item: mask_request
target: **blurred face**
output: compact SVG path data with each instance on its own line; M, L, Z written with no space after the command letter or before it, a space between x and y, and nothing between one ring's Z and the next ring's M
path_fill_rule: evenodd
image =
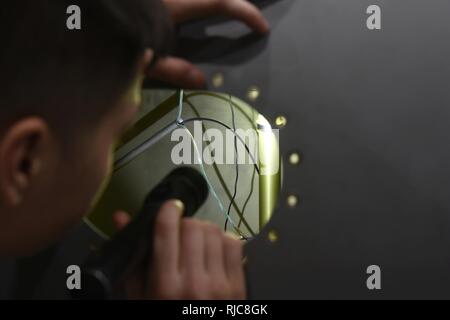
M102 118L99 123L82 130L70 144L63 149L54 134L42 119L33 117L23 119L12 125L0 140L0 256L18 256L31 254L57 240L78 223L90 209L110 174L114 144L120 136L131 124L139 107L144 70L152 58L149 51L138 65L136 76L129 88L119 100Z

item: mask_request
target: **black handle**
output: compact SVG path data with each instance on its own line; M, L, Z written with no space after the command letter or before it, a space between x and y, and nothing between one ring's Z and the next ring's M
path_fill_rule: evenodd
M130 266L138 250L145 250L144 258L150 259L153 246L153 230L155 218L164 202L171 199L181 200L185 206L184 217L192 216L206 200L208 195L208 186L204 178L197 170L187 167L180 167L173 171L165 178L149 193L139 214L121 231L109 241L97 252L90 256L82 268L82 289L72 295L78 299L108 299L113 297L115 286L120 283L125 273Z

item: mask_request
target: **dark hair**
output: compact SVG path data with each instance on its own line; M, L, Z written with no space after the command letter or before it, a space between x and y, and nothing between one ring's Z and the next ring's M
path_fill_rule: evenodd
M130 84L136 72L138 58L142 56L146 48L151 48L159 55L167 55L173 41L173 31L168 12L160 0L9 0L1 3L0 18L0 127L21 117L32 115L44 116L55 129L67 128L71 124L75 125L96 119L111 106ZM66 11L70 5L78 5L81 10L81 30L69 30L65 24L69 16Z

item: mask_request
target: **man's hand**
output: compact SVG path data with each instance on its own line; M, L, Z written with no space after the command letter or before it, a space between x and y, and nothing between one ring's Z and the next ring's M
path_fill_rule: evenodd
M258 33L264 34L269 31L269 24L258 8L246 0L164 0L165 3L175 23L180 23L195 19L213 16L225 16L242 21ZM151 78L170 83L185 88L202 88L205 84L205 76L200 70L188 61L174 57L167 57L160 60L156 65L150 75Z
M145 273L138 272L125 284L130 298L141 299L231 299L245 299L246 295L245 282L243 267L243 246L241 242L225 234L215 225L188 218L182 220L182 203L173 199L164 204L155 222L153 256L150 270L146 270ZM117 213L114 217L116 225L120 228L125 226L130 219L126 213Z

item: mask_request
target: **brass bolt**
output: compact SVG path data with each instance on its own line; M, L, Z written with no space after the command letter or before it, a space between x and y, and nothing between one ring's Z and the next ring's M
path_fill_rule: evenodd
M289 155L289 163L292 165L297 165L300 163L301 157L300 159L300 154L296 152L294 152Z
M247 94L247 99L253 102L257 100L259 98L260 94L260 89L256 86L252 86L248 89Z
M224 82L224 75L221 73L215 73L212 77L212 83L213 87L218 88L223 86Z
M268 233L268 240L273 243L277 242L278 240L278 235L276 231L274 230L270 230Z
M298 204L299 200L298 196L294 195L289 195L287 198L287 205L292 208L296 207Z
M275 124L278 128L282 128L286 126L287 124L287 118L284 116L280 116L282 115L278 116L275 120Z

